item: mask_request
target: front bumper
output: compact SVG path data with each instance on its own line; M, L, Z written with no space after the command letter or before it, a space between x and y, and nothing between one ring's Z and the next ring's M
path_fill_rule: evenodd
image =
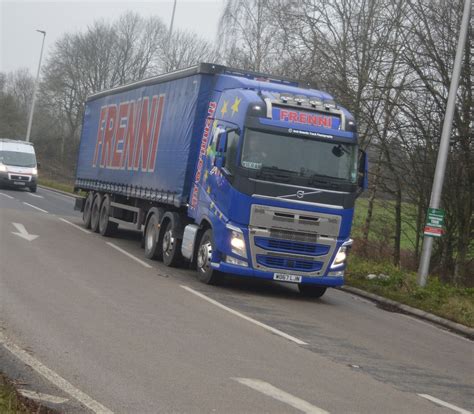
M37 184L37 176L29 174L20 173L4 172L0 172L0 185L11 187L19 188L26 187L35 187Z
M218 264L213 263L212 266L216 270L238 276L248 277L269 280L274 280L274 273L250 268L222 262ZM344 283L344 276L335 276L311 277L302 275L301 284L312 284L321 286L334 287L342 286ZM286 283L293 283L291 282L283 282Z

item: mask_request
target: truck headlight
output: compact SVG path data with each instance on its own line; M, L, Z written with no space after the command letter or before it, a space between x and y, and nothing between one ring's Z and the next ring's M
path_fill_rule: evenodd
M339 249L335 257L331 266L331 268L335 268L344 265L347 258L347 254L353 242L352 239L347 240L349 241L344 242L342 246Z
M240 229L231 225L227 225L227 227L230 231L230 242L232 254L233 253L247 259L246 245L243 233Z
M0 164L0 172L6 172L8 171L6 165L2 164Z

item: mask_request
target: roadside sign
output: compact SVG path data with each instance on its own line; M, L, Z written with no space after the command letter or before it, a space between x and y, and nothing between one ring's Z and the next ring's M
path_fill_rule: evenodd
M444 232L444 217L445 213L443 209L439 209L429 208L428 211L426 224L424 230L424 235L434 237L441 237Z

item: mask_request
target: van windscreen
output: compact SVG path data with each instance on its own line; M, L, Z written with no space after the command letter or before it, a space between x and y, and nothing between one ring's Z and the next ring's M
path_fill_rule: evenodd
M11 151L0 151L0 163L6 165L32 168L36 166L36 159L34 153L21 152Z

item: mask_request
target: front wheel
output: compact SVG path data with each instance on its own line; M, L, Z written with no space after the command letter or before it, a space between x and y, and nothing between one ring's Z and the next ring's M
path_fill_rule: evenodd
M207 229L200 239L199 246L197 252L196 264L197 264L198 279L202 282L207 284L214 285L218 283L220 279L217 271L212 268L211 265L212 253L214 249L214 245L212 233L212 229Z
M306 297L317 298L319 298L323 296L327 289L326 287L313 285L303 285L299 284L298 287L301 294Z
M37 186L35 185L30 187L30 192L32 193L36 193L37 191Z

